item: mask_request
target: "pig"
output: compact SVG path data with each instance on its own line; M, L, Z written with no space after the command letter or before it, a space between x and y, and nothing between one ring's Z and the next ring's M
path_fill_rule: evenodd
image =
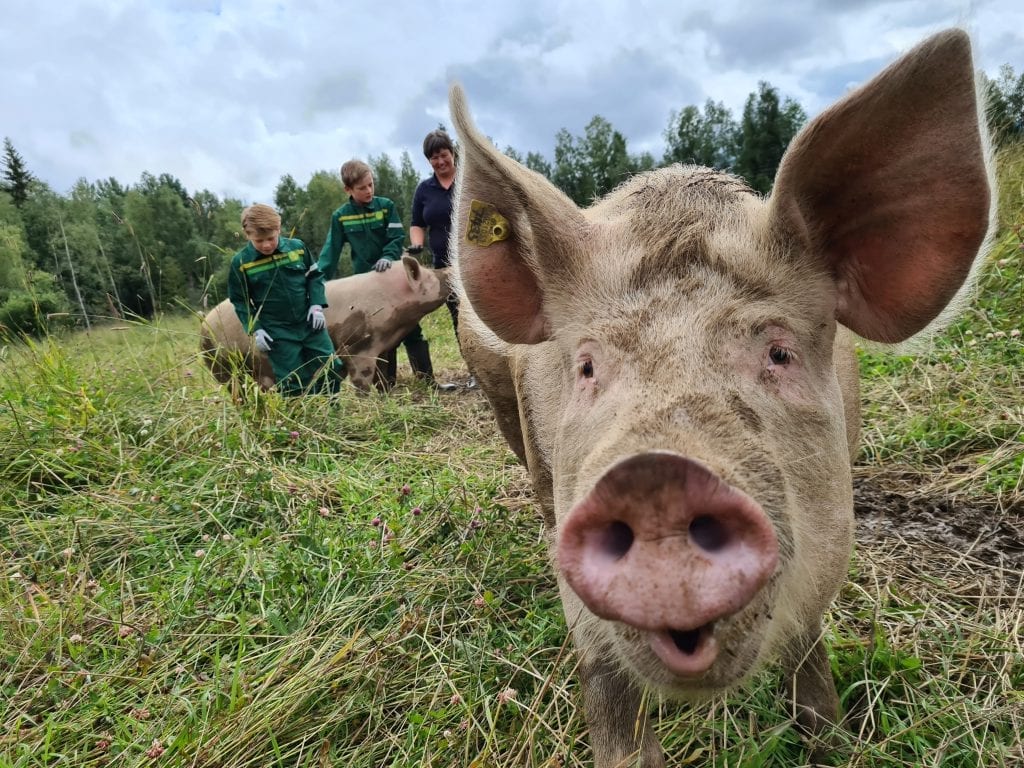
M422 317L441 306L450 294L448 271L424 267L412 256L404 255L400 263L383 272L370 272L326 282L326 326L337 354L344 361L346 374L357 389L367 391L373 383L384 389L383 374L378 372L378 364L387 352L400 343ZM245 333L230 301L225 299L203 319L201 327L201 353L217 380L228 384L238 366L230 361L233 354L244 360L244 367L264 390L269 390L276 382L269 358L253 348L251 338Z
M501 433L527 470L544 519L564 611L578 654L583 706L596 766L664 766L664 755L641 703L646 689L694 702L741 685L766 663L781 665L797 721L813 760L826 759L838 735L838 698L822 636L822 617L845 580L853 543L852 461L860 422L855 338L898 343L935 326L966 293L992 235L995 199L989 147L967 33L950 29L928 39L810 122L789 144L768 197L755 194L741 179L707 168L677 165L637 175L582 211L544 178L501 154L475 126L459 84L450 89L451 117L462 144L452 241L463 320L459 323L461 350L493 410Z

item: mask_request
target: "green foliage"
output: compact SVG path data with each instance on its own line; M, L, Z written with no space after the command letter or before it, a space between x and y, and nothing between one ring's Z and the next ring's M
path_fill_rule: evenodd
M1024 142L1018 142L1001 149L997 155L997 180L999 192L999 226L1002 231L1010 233L1010 246L1014 236L1020 239L1024 238L1024 175Z
M625 137L613 128L609 122L596 114L586 126L584 136L575 138L564 128L557 134L553 165L550 172L550 180L580 206L586 206L624 181L633 173L653 167L653 159L648 156L632 156L628 153Z
M275 190L274 204L282 218L282 232L288 237L298 237L298 227L303 217L305 198L305 192L289 173L282 177Z
M0 339L9 340L23 336L35 336L67 326L70 303L64 294L55 289L53 277L48 274L33 270L25 275L21 287L0 291Z
M739 150L734 171L745 179L754 190L767 194L771 189L778 166L789 143L806 121L807 117L802 107L789 97L781 101L777 89L762 80L756 94L750 94L745 104L740 131Z
M25 266L23 260L23 255L25 248L22 231L19 227L10 224L0 223L0 302L2 302L10 292L24 285L25 281Z
M399 177L400 187L399 196L394 199L398 208L407 236L411 225L412 205L415 191L421 179L420 175L416 168L408 151L403 151L401 155Z
M305 190L300 189L291 177L283 178L275 194L275 202L282 214L284 233L302 240L312 253L318 254L322 248L329 230L331 214L347 200L339 174L317 171L311 178ZM339 267L339 277L348 267L348 260L343 259Z
M736 163L740 151L741 139L740 128L726 107L709 99L705 104L703 113L696 107L691 105L678 112L673 112L664 134L666 148L663 164L677 163L701 165L724 171L730 171Z
M24 160L14 147L10 139L5 137L2 163L0 173L0 189L9 194L16 206L21 206L28 197L30 185L33 179L32 174L28 171Z
M982 80L988 96L988 112L989 124L994 134L997 145L1004 146L1020 142L1024 135L1024 71L1018 76L1011 64L1005 64L1000 67L999 76L996 80L991 80L982 73Z
M403 151L400 161L400 168L396 168L390 157L385 154L367 159L373 171L375 180L375 195L385 197L394 201L407 236L411 225L412 205L414 194L420 178L407 151Z
M374 194L391 199L399 209L399 215L404 217L411 208L411 198L410 203L407 207L402 198L403 190L399 172L393 162L388 155L382 154L378 156L370 156L367 161L372 170L374 178ZM338 201L338 205L345 201L343 199Z

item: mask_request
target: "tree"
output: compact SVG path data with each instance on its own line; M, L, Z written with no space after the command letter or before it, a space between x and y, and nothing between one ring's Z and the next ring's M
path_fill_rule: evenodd
M348 199L338 174L318 170L311 178L306 189L304 205L297 234L314 256L318 256L326 240L330 227L332 213ZM343 264L339 269L338 277L343 276Z
M138 248L125 214L125 203L129 190L112 177L92 185L93 193L96 246L109 273L111 299L106 299L108 304L115 302L111 314L120 315L127 313L145 316L144 308L150 304L143 297L147 295L146 281L140 271Z
M541 154L535 151L531 151L527 153L524 165L528 168L544 176L550 180L552 176L553 171L551 163Z
M26 269L23 260L23 254L25 250L25 244L20 226L13 223L8 223L0 219L0 304L6 301L10 294L24 287L26 276Z
M556 141L551 179L553 183L578 205L583 206L588 205L594 198L593 178L586 166L584 152L575 138L563 127L556 135Z
M91 328L89 314L86 308L79 285L71 254L70 247L64 225L63 218L58 210L58 223L66 257L73 289L87 330Z
M15 149L10 139L5 137L2 176L2 189L9 194L17 206L22 206L28 197L30 181L34 178L28 171L22 157Z
M730 170L735 166L740 148L740 127L724 104L707 99L703 113L695 106L688 106L679 112L672 113L664 135L667 144L663 164L677 163L701 165L724 171Z
M609 121L600 116L594 116L585 129L585 138L583 144L583 153L593 179L594 197L601 197L614 188L634 172L634 166L628 153L624 136L612 127Z
M749 95L745 105L741 126L740 145L735 171L746 179L752 188L764 194L769 192L785 149L807 119L806 114L799 104L788 97L780 103L778 91L767 82L760 81L758 92Z
M180 300L197 301L205 283L205 266L202 260L203 250L191 204L191 198L178 180L166 174L157 177L144 172L140 182L126 195L124 205L124 219L130 224L139 254L139 268L147 283L146 287L154 306L146 315L164 305L169 306Z
M1024 139L1024 71L1018 77L1010 64L1005 64L1000 67L998 80L991 80L982 73L982 83L988 104L988 122L997 145L1002 146Z
M0 338L19 333L38 334L45 331L47 314L62 313L68 309L68 302L58 289L53 275L33 268L34 259L30 258L22 212L16 207L8 194L0 191Z
M397 201L404 225L407 234L411 225L411 211L415 191L420 181L420 177L408 152L404 150L400 162L400 177L401 199Z
M290 174L286 174L279 182L275 190L274 199L275 206L282 218L282 232L289 236L294 236L298 229L305 203L305 193Z
M549 179L579 205L586 206L613 189L637 171L652 168L655 162L650 155L630 156L625 137L600 115L595 115L587 125L583 137L574 137L563 127L556 136L555 159L550 169ZM542 170L546 165L540 157L534 154L527 159L528 168L531 161Z
M401 206L402 187L399 172L392 160L387 154L383 153L375 157L371 155L367 160L373 172L374 178L374 195L389 198L399 206L399 215L403 216L404 210Z

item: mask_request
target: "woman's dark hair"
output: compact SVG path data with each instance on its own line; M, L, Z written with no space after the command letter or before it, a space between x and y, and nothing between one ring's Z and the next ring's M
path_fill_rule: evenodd
M423 141L423 148L424 156L428 159L437 152L446 149L454 154L454 147L450 138L446 131L440 129L429 132Z

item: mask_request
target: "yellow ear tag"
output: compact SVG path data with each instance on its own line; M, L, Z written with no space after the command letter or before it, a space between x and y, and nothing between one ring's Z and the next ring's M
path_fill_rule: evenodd
M511 229L509 221L497 211L493 205L474 199L470 204L466 235L466 241L481 246L488 246L496 242L505 240L511 235Z

